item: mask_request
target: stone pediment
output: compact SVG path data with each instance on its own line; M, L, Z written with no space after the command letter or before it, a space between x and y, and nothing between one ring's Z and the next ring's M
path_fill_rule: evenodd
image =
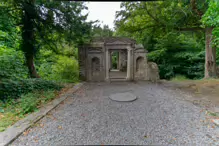
M137 42L134 40L129 38L121 37L95 37L97 38L93 38L92 41L93 42L104 42L106 44L131 44L131 43L135 44Z
M115 45L113 44L118 45L123 45L130 44L130 42L120 41L121 40L117 40L112 42L108 42L105 44L110 45Z
M92 53L90 52L94 53L98 53L102 52L102 48L100 47L89 47L88 50L89 53Z

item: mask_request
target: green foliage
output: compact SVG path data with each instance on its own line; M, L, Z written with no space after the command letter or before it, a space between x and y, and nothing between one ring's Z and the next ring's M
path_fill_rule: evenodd
M0 46L0 78L6 78L15 79L26 78L28 77L28 73L27 68L24 64L24 57L22 52L20 51L15 51L14 49L6 47L7 46Z
M16 49L19 47L24 53L27 64L29 71L30 77L39 77L35 69L34 62L34 58L38 51L45 48L49 49L58 54L63 52L60 48L60 44L66 44L70 46L77 46L89 41L91 34L91 27L96 22L88 22L86 21L88 14L83 13L87 8L84 2L60 1L53 1L39 0L35 1L29 0L12 0L8 1L4 0L0 4L0 13L4 15L0 15L0 46L2 42L6 46Z
M170 79L179 74L191 79L198 79L204 77L205 47L205 34L203 25L208 26L213 26L215 27L213 31L214 38L211 43L217 46L219 45L219 33L217 17L218 17L218 4L217 0L211 0L207 1L203 0L190 1L165 0L166 1L130 2L122 2L121 5L122 10L118 11L116 15L115 26L116 24L116 35L129 37L135 39L139 43L143 44L144 48L148 50L148 59L157 63L160 71L160 77L163 79ZM217 60L219 59L219 55L217 55Z
M22 94L26 94L30 92L37 91L41 91L56 90L60 90L62 87L63 86L51 81L47 81L42 79L24 79L20 80L2 79L0 83L0 100L1 100L5 101L6 99L13 98L17 98L21 96Z
M20 114L22 115L33 112L37 110L39 105L41 104L39 103L47 103L45 102L49 101L55 97L55 94L53 90L49 90L45 92L45 90L43 93L39 92L27 93L29 94L22 95L20 99L19 100L19 107L21 107L21 109L19 113Z
M117 57L118 52L113 52L112 57L112 68L115 69L116 69L118 65L117 62L118 58Z
M6 128L10 125L11 125L17 121L16 118L13 118L17 116L13 115L15 114L11 112L4 115L6 116L0 119L0 132L4 132L2 131L6 130Z
M0 101L0 107L4 109L4 113L0 113L0 116L3 115L1 119L0 117L0 132L4 131L7 127L13 124L17 121L22 118L27 114L31 113L37 110L43 104L41 103L46 103L55 98L56 96L56 94L54 90L49 90L47 91L33 92L26 94L20 95L22 96L18 99L8 99L7 102L4 102Z
M113 31L107 26L109 25L104 25L102 29L100 26L93 26L92 31L91 33L93 37L109 37L113 36Z
M82 12L87 9L84 2L58 1L53 1L39 0L35 1L29 0L12 0L8 1L4 0L0 2L0 86L0 117L4 114L4 118L0 118L0 130L0 132L27 114L36 110L43 103L47 102L55 97L55 90L60 90L63 86L59 82L76 82L78 79L78 61L77 63L78 46L90 40L91 33L91 27L94 22L86 22L87 14L83 14ZM40 72L41 79L29 79L29 77L38 77L36 70ZM104 32L108 31L111 36L111 32L108 27L104 27Z
M59 56L57 62L57 64L53 66L52 67L53 73L54 71L53 78L55 78L57 80L63 80L67 82L72 81L70 82L77 81L78 79L79 73L78 62L73 58L69 58L65 56Z
M23 114L30 113L36 111L38 103L38 99L39 101L37 94L35 93L30 93L26 94L20 97L20 102L21 112L19 113Z
M209 6L207 10L203 16L202 19L202 23L203 21L204 25L209 26L219 26L219 1L215 0L208 0L209 2Z
M44 78L49 80L53 80L61 82L74 82L78 81L79 71L78 67L78 63L74 58L70 58L65 56L57 56L56 55L57 61L52 64L48 63L42 64L39 69L39 74Z
M188 34L169 33L164 36L157 38L156 39L156 43L153 50L152 49L148 55L148 59L155 62L159 64L160 74L161 78L169 79L173 77L177 74L180 74L185 76L190 79L203 77L204 67L204 52L200 52L202 51L202 45L198 44L195 39ZM187 37L190 36L189 38Z
M58 55L54 53L51 51L45 50L41 50L39 55L40 57L38 61L36 62L40 65L36 66L38 67L38 71L41 77L47 80L51 80L59 82L74 82L78 81L79 74L78 61L76 60L77 54L78 53L68 54L70 56L62 55ZM68 49L66 49L66 52L68 52Z
M185 77L186 76L180 75L176 75L175 77L171 78L171 81L183 81L189 79Z

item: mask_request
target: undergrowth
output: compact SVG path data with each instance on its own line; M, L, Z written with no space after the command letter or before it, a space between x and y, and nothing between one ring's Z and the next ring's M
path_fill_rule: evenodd
M55 83L55 82L43 80L44 79L19 79L15 80L9 79L4 79L0 80L0 100L5 101L9 99L15 99L19 98L22 94L26 94L32 92L37 91L60 90L63 86L60 84Z
M55 98L58 91L52 90L48 90L46 91L37 91L30 93L24 94L18 99L8 99L6 102L0 101L0 132L4 131L5 129L13 124L22 118L33 112L37 111L41 105L42 105L50 101Z
M176 75L175 77L171 78L171 81L180 81L189 80L189 79L182 75Z

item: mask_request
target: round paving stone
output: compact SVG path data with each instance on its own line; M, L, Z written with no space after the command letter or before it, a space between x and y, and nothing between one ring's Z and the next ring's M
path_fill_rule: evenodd
M131 93L129 92L125 92L123 93L119 93L113 94L109 96L110 99L116 101L122 101L126 102L129 101L133 101L137 99L137 97Z

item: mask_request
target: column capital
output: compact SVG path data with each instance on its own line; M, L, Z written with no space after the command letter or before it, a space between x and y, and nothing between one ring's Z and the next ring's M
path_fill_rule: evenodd
M133 48L129 46L127 47L126 47L128 51L131 51L132 49Z

